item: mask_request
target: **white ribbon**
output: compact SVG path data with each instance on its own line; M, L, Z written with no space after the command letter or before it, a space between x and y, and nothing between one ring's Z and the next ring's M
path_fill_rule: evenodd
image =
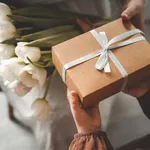
M143 34L144 34L143 32L138 29L133 29L133 30L126 32L123 33L115 37L108 42L108 39L105 32L98 32L94 30L90 31L90 32L101 46L102 48L102 49L95 51L87 55L77 59L71 62L64 65L62 72L62 78L65 83L66 79L66 70L67 70L75 66L85 62L98 56L100 56L98 60L97 61L95 66L97 70L103 70L103 68L105 72L110 73L111 71L109 62L109 58L111 59L119 71L122 75L124 79L124 83L122 89L124 89L126 85L127 81L128 74L124 68L113 53L112 52L114 49L125 46L141 41L145 40L146 39L142 36L140 36L130 39L126 39L140 33Z

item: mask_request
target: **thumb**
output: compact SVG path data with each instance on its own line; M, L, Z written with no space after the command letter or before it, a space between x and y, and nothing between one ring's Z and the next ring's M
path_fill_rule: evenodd
M69 90L68 88L67 95L69 102L71 110L73 116L78 116L79 115L80 117L80 113L82 110L80 102L78 95L75 91L69 91Z
M134 4L136 3L132 3L132 0L128 5L126 9L123 11L121 15L122 19L127 20L129 20L138 13L138 6Z

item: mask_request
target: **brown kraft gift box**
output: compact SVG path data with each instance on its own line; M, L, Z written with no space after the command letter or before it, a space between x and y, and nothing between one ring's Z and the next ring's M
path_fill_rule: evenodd
M66 71L66 83L67 87L71 90L77 91L82 102L84 107L88 107L93 105L104 99L109 97L119 92L120 92L122 86L124 81L122 76L119 71L110 59L109 59L111 70L110 76L103 71L98 71L95 67L96 62L98 57L95 58L88 61L78 65ZM131 87L138 84L141 81L150 75L150 47L149 43L145 40L146 41L140 41L136 43L116 49L112 51L128 73L128 80L127 87ZM52 48L52 54L53 62L60 75L62 76L62 69L64 65L74 60L89 54L90 53L99 49L102 48L90 32L84 34L62 43L57 45ZM134 27L131 23L126 21L124 23L121 18L117 20L110 23L95 29L97 32L105 32L109 40L118 35L124 32L134 29Z

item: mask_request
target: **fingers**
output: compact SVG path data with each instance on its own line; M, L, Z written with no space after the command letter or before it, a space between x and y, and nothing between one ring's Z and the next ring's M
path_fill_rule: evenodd
M93 119L98 120L102 117L100 117L99 105L98 104L94 106L96 107L91 108L91 115Z
M122 19L127 20L131 20L131 21L135 27L143 31L144 31L144 0L130 0L126 6L126 8L122 13L121 15Z
M69 90L68 88L67 95L69 102L71 110L72 113L75 119L78 119L76 118L81 117L81 112L82 114L84 110L81 108L81 106L80 101L78 95L75 91L69 91ZM97 103L94 107L87 109L86 113L87 112L94 120L94 118L98 118L99 120L100 116L99 106Z
M82 110L80 103L80 101L78 95L75 91L69 91L69 88L67 91L67 95L69 102L71 110L72 113L74 117L78 117L78 114L80 117L80 113Z
M143 81L138 85L136 87L130 88L124 91L126 93L132 96L136 97L140 97L146 94L150 89L150 78L147 78L147 79Z
M148 92L148 88L133 88L129 89L126 93L137 98L142 96L146 94Z
M101 126L101 121L99 112L98 105L96 107L88 108L89 112L85 110L80 107L80 101L77 93L73 91L70 92L69 89L67 94L71 110L77 129L79 133L90 132L94 132L99 130Z
M130 20L136 13L136 7L134 6L130 6L132 7L128 7L125 11L122 12L121 17L125 20Z
M137 0L131 0L128 4L126 9L122 12L121 17L125 20L129 20L134 16L139 13L140 13L141 7L140 9L140 4L137 4Z

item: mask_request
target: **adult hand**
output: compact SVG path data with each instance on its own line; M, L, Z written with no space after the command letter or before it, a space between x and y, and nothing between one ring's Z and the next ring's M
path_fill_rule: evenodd
M125 20L131 20L131 21L135 26L135 27L140 29L143 30L144 30L144 10L145 0L125 0L125 1L122 13L121 12L121 17ZM150 77L146 79L139 84L135 87L131 87L131 88L125 90L125 94L126 93L132 96L137 97L137 98L142 96L146 94L149 91L150 87Z
M140 29L143 30L144 30L144 12L145 0L125 0L124 7L123 5L123 10L121 14L121 17L125 20L131 20L131 21L135 26L135 27Z
M137 98L144 96L149 90L150 92L150 77L147 78L139 84L137 86L126 89L125 92L126 93Z
M98 104L93 107L89 108L90 109L84 110L81 106L80 101L77 93L73 91L70 92L68 89L67 94L68 98L72 114L78 131L78 133L93 132L99 131L101 127L101 119L99 110L98 105Z

